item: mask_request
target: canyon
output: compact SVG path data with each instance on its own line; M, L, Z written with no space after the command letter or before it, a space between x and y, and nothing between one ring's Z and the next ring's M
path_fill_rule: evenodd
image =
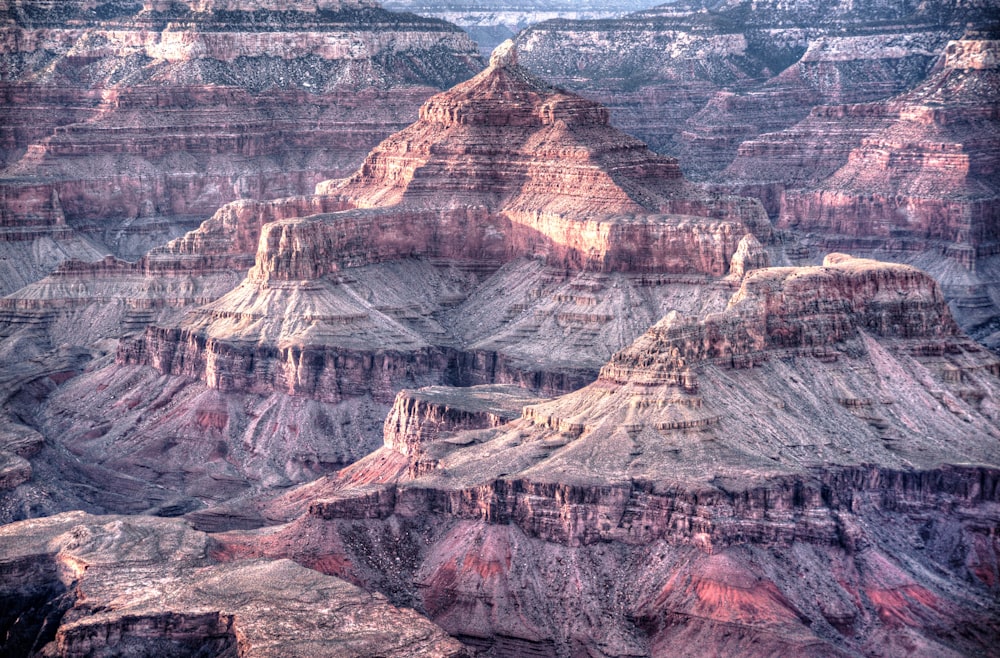
M575 2L564 0L522 0L513 3L508 2L499 7L477 2L466 2L450 0L389 0L382 5L392 11L406 11L447 21L463 28L479 45L484 54L488 54L498 45L507 39L512 38L525 28L539 22L558 18L578 20L591 20L621 17L632 12L648 8L657 4L655 0L632 0L612 2L605 0L582 0Z
M19 487L5 499L8 518L78 508L126 513L167 509L204 516L204 524L259 524L251 505L237 514L232 502L311 479L361 458L380 444L382 421L400 388L437 384L516 384L547 393L563 393L586 384L608 358L673 307L691 311L723 303L740 275L769 263L770 225L760 204L752 199L706 194L683 179L675 160L654 153L609 125L607 112L595 103L550 87L521 68L512 43L498 49L484 72L423 104L416 123L381 142L351 177L320 183L314 196L230 203L198 229L130 263L110 258L91 264L72 262L4 299L0 313L6 349L44 361L68 344L76 346L74 366L57 385L30 363L12 368L13 414L56 441L32 458L38 469L55 473ZM81 473L73 462L80 457L91 467Z
M758 0L711 2L692 0L666 4L612 21L553 20L530 27L516 37L526 66L553 82L609 106L616 125L650 145L654 150L679 157L687 175L709 181L732 161L741 142L791 126L808 115L813 107L880 100L904 91L924 79L949 40L961 38L970 26L990 30L998 21L992 3L947 1L930 4L913 1L872 5L840 0L833 2Z
M999 42L988 3L919 3L866 7L847 2L678 2L616 19L541 22L481 59L473 42L444 21L390 12L367 0L120 2L13 0L1 4L5 38L0 229L5 238L0 327L0 647L15 655L423 656L978 655L1000 641L1000 368L994 283Z
M389 13L370 2L307 2L279 7L274 3L96 3L79 0L54 4L13 0L0 6L0 37L4 51L0 189L3 254L0 290L6 294L42 277L67 258L95 260L109 253L133 260L151 249L196 227L222 204L235 199L266 199L310 192L318 181L349 173L374 144L412 120L420 103L433 93L472 75L483 65L474 43L457 28L441 21Z

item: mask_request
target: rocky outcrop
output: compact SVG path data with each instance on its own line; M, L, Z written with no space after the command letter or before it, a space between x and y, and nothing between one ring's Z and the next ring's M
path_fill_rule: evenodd
M239 511L220 512L226 501L309 480L367 454L380 443L382 422L398 391L432 385L520 385L548 395L564 393L590 383L613 351L641 333L667 309L721 308L741 275L768 262L769 225L758 202L704 193L682 179L675 164L611 128L602 107L546 86L522 71L510 49L498 52L490 69L469 83L429 101L415 126L384 142L353 177L322 186L320 194L265 202L239 201L223 207L197 230L131 263L110 258L94 264L73 263L0 303L0 331L13 343L31 344L39 356L61 344L100 344L95 364L72 383L41 397L25 421L71 453L103 466L77 478L94 488L87 495L95 511L131 512L166 509L196 514L202 527L220 529L261 523L259 512L246 502ZM84 488L37 477L14 492L11 515L30 514L24 501L45 490L44 511L52 514ZM68 472L72 464L56 448L34 459L41 471ZM210 427L168 400L214 410ZM423 153L419 172L407 182L397 174L413 153ZM132 482L118 482L113 472L139 474ZM237 286L234 276L253 262L248 277Z
M462 430L494 428L520 417L522 407L539 399L527 390L511 386L481 386L460 388L434 387L401 391L397 396L383 429L384 445L403 454L416 456L422 453L426 445Z
M0 531L0 563L4 566L0 586L5 651L17 655L76 656L124 652L162 655L195 654L262 656L365 656L387 651L399 656L467 656L463 646L414 611L395 608L380 595L371 595L340 580L300 566L288 560L220 564L212 557L213 539L190 528L183 521L137 517L95 517L78 512L4 526Z
M417 404L402 396L385 429L388 447L275 503L274 513L302 510L298 521L255 535L229 534L222 542L232 554L290 556L416 605L453 634L480 648L556 655L568 647L597 647L617 655L682 654L692 638L725 654L762 655L781 650L803 655L901 654L913 647L939 654L979 652L1000 636L995 620L1000 553L994 531L1000 479L997 444L1000 361L959 332L933 279L911 267L831 255L823 267L762 269L750 272L724 312L687 322L671 315L610 361L594 384L562 397L525 406L520 419L494 428L488 423L412 443L422 430L465 423L431 413L460 392L428 390Z
M412 119L420 103L433 92L467 77L481 65L473 43L456 28L438 20L392 14L369 2L242 5L212 2L142 4L69 2L58 6L40 2L16 2L0 10L0 39L12 55L2 90L3 125L0 223L4 233L24 238L24 226L62 243L70 239L65 226L129 260L193 228L225 202L242 198L266 199L309 192L321 180L349 172L376 142Z
M996 20L985 3L898 3L890 7L844 2L754 2L746 1L721 3L679 2L639 12L615 21L550 21L529 28L517 38L529 69L609 106L615 124L663 153L678 156L688 176L712 180L732 160L741 143L756 136L789 127L805 117L813 106L874 101L902 92L924 78L949 39L959 38L969 26L987 26Z

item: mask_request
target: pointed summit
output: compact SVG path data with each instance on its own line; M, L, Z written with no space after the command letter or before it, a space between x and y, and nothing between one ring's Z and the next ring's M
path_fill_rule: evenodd
M519 66L517 49L513 40L508 39L495 48L492 53L488 64L491 68Z
M651 152L643 143L611 126L608 109L597 103L550 85L519 66L515 43L508 41L495 48L488 67L473 78L429 99L420 109L418 122L380 143L351 178L321 184L317 192L339 196L356 207L388 207L403 203L424 207L482 207L493 213L554 213L571 217L632 216L651 213L713 214L698 208L701 194L686 182L675 159Z

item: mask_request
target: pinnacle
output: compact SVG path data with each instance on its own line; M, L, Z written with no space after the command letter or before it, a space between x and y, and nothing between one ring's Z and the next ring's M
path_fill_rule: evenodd
M515 43L510 38L495 48L491 55L489 63L490 67L509 67L518 66L518 55Z

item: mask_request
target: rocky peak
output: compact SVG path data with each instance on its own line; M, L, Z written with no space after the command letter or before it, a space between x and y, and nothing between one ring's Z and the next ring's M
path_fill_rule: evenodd
M554 125L561 121L563 126L609 126L609 113L603 106L552 86L532 74L519 64L517 48L510 39L494 49L487 68L472 79L430 99L420 110L421 120L447 125L460 124L520 126L525 127Z
M518 55L516 46L513 40L508 39L496 47L491 54L489 62L490 67L499 67L518 66Z

